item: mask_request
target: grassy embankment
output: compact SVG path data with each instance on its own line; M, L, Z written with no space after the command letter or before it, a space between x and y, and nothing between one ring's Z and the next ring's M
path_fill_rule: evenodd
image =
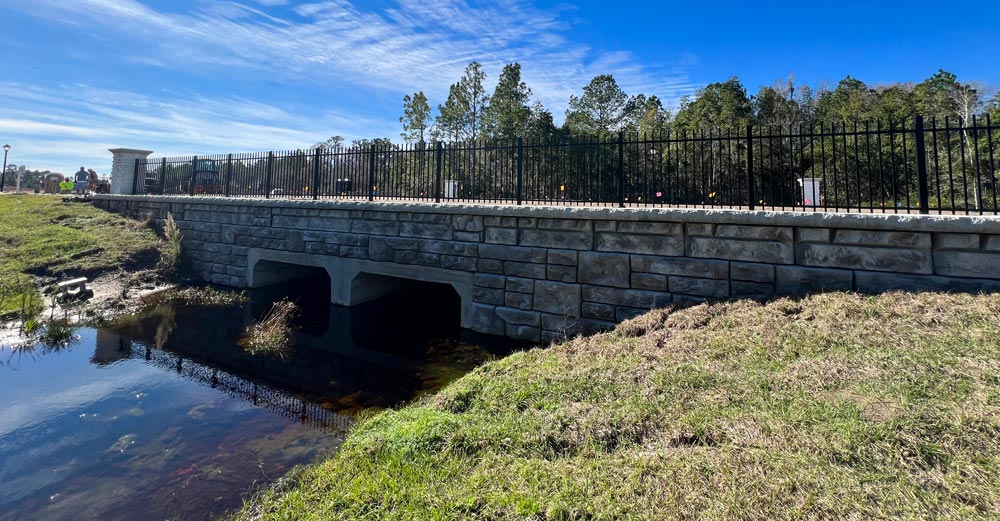
M30 276L57 277L86 275L92 276L125 267L140 267L154 264L159 256L161 242L145 223L125 218L96 208L88 204L72 202L53 196L20 196L0 195L0 317L18 313L25 307L37 312L45 306Z
M285 480L285 484L258 497L237 516L246 519L479 519L820 518L989 518L1000 512L1000 296L830 294L767 304L736 302L654 312L619 326L616 331L514 355L482 367L432 397L399 410L385 412L358 425L336 456Z

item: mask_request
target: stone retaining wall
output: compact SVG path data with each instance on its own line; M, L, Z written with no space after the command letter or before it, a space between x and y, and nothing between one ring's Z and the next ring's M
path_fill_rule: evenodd
M896 289L924 289L971 292L1000 290L1000 219L984 217L784 213L684 210L522 207L123 196L98 196L96 205L135 216L162 219L171 211L185 237L185 245L195 267L206 280L228 286L245 287L248 279L248 254L251 249L276 250L410 266L425 266L471 274L471 317L466 326L481 332L534 341L610 328L615 323L670 302L747 297L758 298L832 290L879 292Z

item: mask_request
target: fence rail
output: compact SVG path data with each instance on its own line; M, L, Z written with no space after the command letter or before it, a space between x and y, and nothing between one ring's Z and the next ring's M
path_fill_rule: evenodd
M726 208L803 211L999 214L1000 128L986 118L927 120L921 117L895 122L859 122L818 127L758 127L649 135L635 135L539 142L424 143L136 160L133 187L136 194L319 199L389 200L509 204Z

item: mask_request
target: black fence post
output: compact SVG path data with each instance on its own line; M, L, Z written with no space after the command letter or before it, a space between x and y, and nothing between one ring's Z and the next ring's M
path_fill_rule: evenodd
M523 138L519 137L517 139L517 147L516 151L517 155L517 180L516 193L517 205L523 205Z
M369 168L368 197L368 201L373 201L375 195L376 159L376 146L373 142L370 146L370 163Z
M231 194L231 180L233 175L232 164L233 154L228 154L227 158L226 175L224 189L224 197L229 197Z
M143 193L138 191L139 189L139 181L140 163L140 159L136 158L134 165L134 176L132 193L133 195Z
M272 180L274 157L274 152L269 152L266 166L265 185L265 198L270 198L271 194L272 186Z
M619 207L625 208L625 184L624 161L624 132L619 132L618 137L618 199Z
M927 171L924 126L923 116L915 116L915 145L916 161L918 180L919 214L929 214L929 187Z
M196 182L197 166L198 156L194 156L192 160L192 175L190 179L189 184L188 190L189 196L195 196L195 186Z
M321 147L317 147L315 151L314 162L314 167L312 189L312 195L314 200L318 199L319 192L320 174Z
M165 156L161 161L161 168L160 172L159 181L157 185L156 190L159 195L162 195L164 191L164 185L166 181L167 160Z
M440 141L436 141L436 146L435 187L435 203L441 203L441 193L442 183L443 167L442 163L443 157L443 143Z
M753 169L753 125L748 125L746 130L747 146L747 179L749 210L755 210L756 205L755 184Z

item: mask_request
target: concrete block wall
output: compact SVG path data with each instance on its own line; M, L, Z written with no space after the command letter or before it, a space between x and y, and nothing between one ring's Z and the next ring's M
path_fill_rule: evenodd
M693 210L527 207L119 196L99 196L98 206L136 216L163 219L171 211L185 236L185 245L196 268L207 281L240 288L246 285L250 249L276 250L408 266L430 267L469 274L472 311L467 326L479 332L535 341L606 329L623 320L669 303L732 298L765 298L822 291L847 290L878 292L899 289L975 292L1000 290L1000 219L988 217L748 212Z

